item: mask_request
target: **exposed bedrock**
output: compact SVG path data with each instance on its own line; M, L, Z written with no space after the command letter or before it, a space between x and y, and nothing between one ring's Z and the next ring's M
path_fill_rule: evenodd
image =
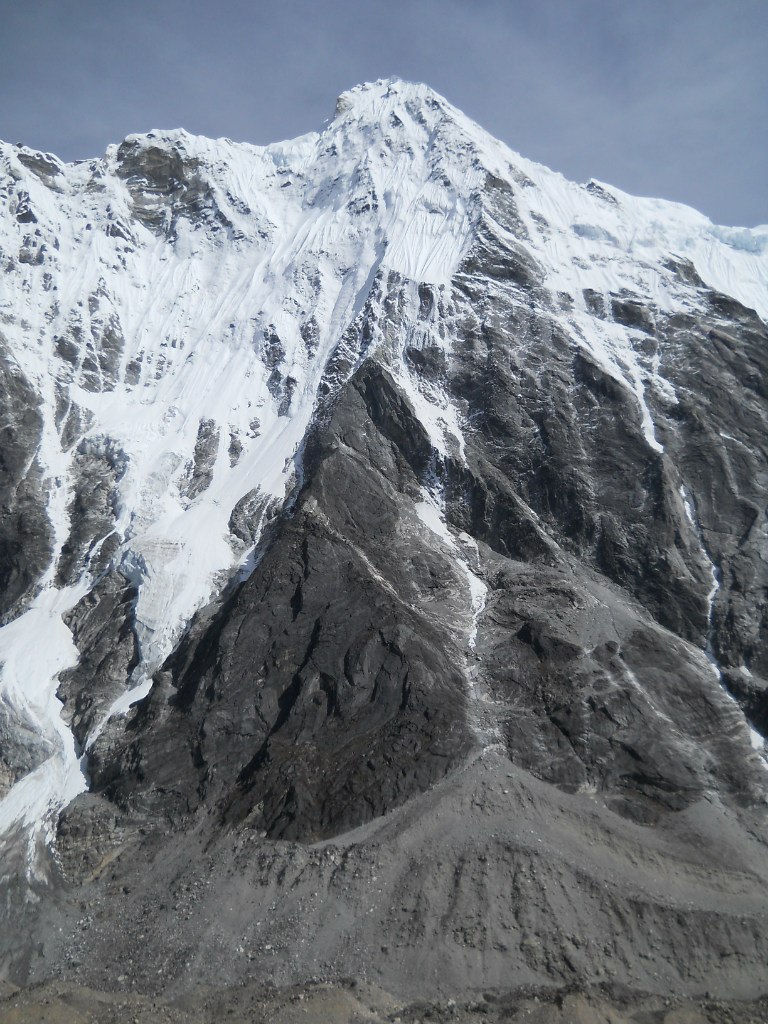
M64 619L81 654L78 664L60 674L57 695L64 705L63 714L70 725L78 743L83 745L89 732L106 713L111 703L129 686L131 674L140 659L134 624L134 611L138 588L117 571L112 569L65 615Z
M654 308L633 339L646 366L644 397L664 452L657 451L646 441L637 394L596 360L579 338L541 308L523 304L512 274L508 282L475 274L469 260L457 278L458 297L446 316L456 341L445 387L463 407L472 429L468 436L468 469L448 473L449 520L482 537L468 513L483 499L471 477L496 478L538 517L538 526L559 546L636 597L661 625L709 652L726 672L725 681L757 725L766 678L768 563L765 558L768 524L768 411L762 389L767 376L768 330L754 312L701 286L690 295L695 314L662 314ZM666 383L655 384L657 369ZM500 522L510 522L506 508Z
M68 510L70 525L69 534L62 547L57 569L57 582L60 586L75 583L86 567L96 576L108 566L120 543L114 528L118 513L119 492L117 486L127 468L128 458L117 443L108 436L86 436L77 447L72 458L72 498Z
M13 784L48 758L52 752L52 746L49 740L40 734L35 722L30 721L23 711L19 710L0 697L0 800L9 791Z
M474 278L458 279L466 300L457 304L457 350L448 387L468 404L472 424L470 465L489 464L515 495L535 513L548 538L634 595L664 625L688 639L702 643L707 629L707 594L710 584L709 565L685 516L674 465L648 445L642 434L638 402L625 383L611 376L545 313L521 307L513 293ZM470 308L483 318L470 318Z
M369 361L342 392L327 422L313 434L306 452L306 482L294 514L281 523L255 574L221 607L200 618L167 664L122 737L97 744L92 756L92 784L122 806L180 821L202 806L273 837L309 839L337 834L387 811L457 766L488 731L515 764L567 791L597 791L613 810L646 824L691 805L712 788L740 807L763 803L763 768L751 752L744 720L723 692L704 654L706 616L696 591L707 583L699 552L679 541L694 570L687 579L691 603L677 635L652 617L670 571L668 559L656 564L627 545L623 572L646 576L623 588L576 555L551 507L546 520L531 509L532 487L518 488L491 445L472 447L466 467L449 457L437 461L428 436L389 372ZM436 537L414 512L425 484L444 488L447 523L478 541L479 571L488 590L476 648L468 649L473 607L467 579L451 543ZM651 480L657 499L647 498L644 537L681 536L684 511L672 499L675 484L664 479L665 462L654 453L641 457L660 470ZM607 481L634 464L601 463L596 456L583 465L605 483L619 515L627 498ZM599 508L599 486L589 485Z
M714 655L723 667L742 676L742 686L764 689L768 678L768 564L765 554L768 537L768 412L765 383L768 378L768 328L752 311L717 293L703 291L704 315L697 318L671 317L666 342L669 352L664 370L678 393L677 404L661 412L657 419L659 435L681 474L697 521L700 547L710 561L718 586L713 606L711 640Z
M192 459L187 465L180 485L181 496L191 501L210 486L218 453L220 430L212 419L201 419L199 425Z
M35 591L35 586L50 563L53 545L52 531L46 508L48 499L41 467L37 455L43 429L42 402L20 370L16 369L5 350L6 342L0 338L0 394L2 398L2 419L0 453L0 605L0 622L5 622L16 615Z
M133 218L157 234L174 238L178 219L184 218L217 232L233 226L217 203L214 187L207 178L205 165L185 153L181 144L172 148L162 145L153 145L148 137L128 137L117 150L117 174L125 180L131 198Z
M178 817L206 804L233 822L247 817L251 826L274 837L307 838L337 833L384 812L441 777L467 753L472 742L466 723L464 678L460 667L462 638L453 636L448 626L463 605L462 581L445 557L431 550L403 492L419 493L412 463L427 465L428 441L389 379L373 365L345 392L328 427L315 438L307 457L311 479L293 516L282 523L257 572L209 622L193 629L161 673L152 692L126 732L120 757L96 744L92 766L94 786L125 805ZM405 452L382 429L384 423L407 444ZM441 603L455 607L441 615Z

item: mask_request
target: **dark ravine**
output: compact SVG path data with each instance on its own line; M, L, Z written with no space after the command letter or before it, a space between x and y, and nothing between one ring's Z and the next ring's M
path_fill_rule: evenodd
M564 994L612 1020L678 1022L665 998L690 999L678 1021L723 1020L704 1000L753 1002L768 992L768 764L749 739L768 728L768 329L757 313L705 283L692 262L670 251L655 270L674 302L638 289L555 291L531 233L555 230L525 213L524 193L539 186L512 168L505 180L489 170L468 198L473 233L448 285L417 281L378 263L319 380L311 422L294 453L294 490L283 505L250 481L226 509L234 551L249 552L250 568L198 611L130 714L109 719L85 750L89 787L59 817L45 882L33 879L34 912L19 881L5 881L8 928L0 939L0 978L122 993L148 1015L143 997L177 1001L196 986L288 986L339 985L351 976L384 992L382 1019L416 1020L413 999L431 1000L436 1020L458 999L463 1017L522 1020L526 993L540 992L540 1021L566 1021ZM73 457L71 528L56 562L61 586L92 573L92 586L64 616L80 657L58 680L64 715L81 745L136 676L148 630L136 620L141 576L119 559L122 482L131 472L129 457L83 426ZM219 244L240 242L197 160L129 140L118 151L134 217L124 231L175 239L188 219ZM51 558L51 539L31 452L14 439L3 462L5 612L29 597ZM201 416L175 485L185 508L194 508L244 456L248 435ZM301 386L277 325L252 336L279 419L286 420ZM625 339L644 375L637 388L608 370L585 342L575 306ZM0 704L0 787L48 756ZM41 429L23 381L6 398L17 439ZM320 337L317 319L304 318L300 338L312 358ZM383 200L368 183L354 201L366 216ZM461 436L436 432L436 410L461 422ZM33 546L12 529L27 501ZM130 370L106 360L100 387ZM590 202L621 203L595 184ZM248 431L256 443L261 427L255 412Z

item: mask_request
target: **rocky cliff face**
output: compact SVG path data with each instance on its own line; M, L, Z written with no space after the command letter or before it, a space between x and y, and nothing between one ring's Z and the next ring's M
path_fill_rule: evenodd
M3 854L45 898L36 919L10 898L17 940L4 942L6 969L18 975L72 962L88 980L130 956L142 978L170 941L177 954L160 965L163 986L213 972L291 980L371 971L397 991L616 980L642 990L675 986L753 996L765 989L766 766L762 736L768 726L767 231L718 228L684 206L632 198L598 182L579 187L505 149L427 88L391 81L352 90L322 133L264 149L164 132L130 138L98 160L66 167L50 156L5 146L3 251L4 501L1 756ZM90 906L87 929L73 929L72 900Z

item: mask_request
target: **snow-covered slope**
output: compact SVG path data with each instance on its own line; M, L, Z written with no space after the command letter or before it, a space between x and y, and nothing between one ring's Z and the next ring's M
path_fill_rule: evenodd
M50 532L42 574L34 572L3 609L1 701L46 742L47 752L26 778L10 770L8 794L0 804L0 831L42 825L88 783L78 761L80 750L60 717L58 675L80 657L64 619L107 574L118 571L136 590L133 626L138 652L125 689L97 708L82 740L92 741L108 718L142 695L195 613L237 575L251 571L264 530L301 479L303 445L309 426L367 355L376 350L411 401L438 452L464 453L467 426L462 408L413 372L403 353L415 338L450 349L438 320L419 316L422 285L448 302L455 274L472 248L488 237L518 253L551 298L549 316L635 399L648 446L661 452L648 393L671 397L662 351L649 353L640 333L615 319L595 317L595 304L619 295L641 295L663 314L687 309L691 300L675 268L688 260L704 283L768 317L768 229L722 229L688 207L633 197L594 182L579 186L513 153L424 86L391 80L358 87L340 97L335 116L320 133L262 148L170 131L130 137L98 159L71 164L19 147L2 145L0 248L0 340L11 377L25 380L39 399L39 430L28 437L26 473L35 473ZM406 331L365 330L365 312L387 300L384 283L393 276L404 282ZM495 178L515 188L517 220L500 224L482 191ZM482 608L484 587L462 561L476 606ZM426 524L440 523L434 496L422 504Z

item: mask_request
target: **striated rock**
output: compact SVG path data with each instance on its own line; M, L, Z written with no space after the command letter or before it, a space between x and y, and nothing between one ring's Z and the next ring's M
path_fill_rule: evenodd
M185 153L183 139L170 148L165 144L152 145L151 136L127 138L117 150L117 172L126 182L132 201L132 213L136 220L154 232L174 237L179 219L191 220L219 230L231 227L231 223L217 203L212 183L207 180L204 164Z
M3 700L0 704L0 799L5 796L16 782L45 761L53 753L53 745L46 737L40 736L33 721L26 720L25 716Z
M83 439L75 450L73 460L74 487L72 501L68 511L70 526L69 535L62 546L57 569L57 581L60 586L72 583L80 576L88 558L92 568L97 571L107 566L119 543L114 529L118 513L118 493L117 486L127 467L126 455L111 437L90 436Z
M0 336L0 392L3 398L2 453L0 460L0 499L3 513L0 519L0 621L8 621L33 594L37 583L51 560L53 539L46 506L45 480L37 455L42 429L41 400L25 377L8 358L8 342Z
M201 419L199 424L192 461L188 464L185 477L180 484L180 490L182 497L192 500L208 488L211 482L214 468L218 454L220 431L215 421L211 419Z
M137 595L137 587L120 573L113 570L106 575L63 617L81 654L78 664L60 674L57 695L64 705L63 715L70 724L78 744L83 745L88 734L104 715L115 698L129 687L131 675L139 660L139 649L135 631L134 608Z

